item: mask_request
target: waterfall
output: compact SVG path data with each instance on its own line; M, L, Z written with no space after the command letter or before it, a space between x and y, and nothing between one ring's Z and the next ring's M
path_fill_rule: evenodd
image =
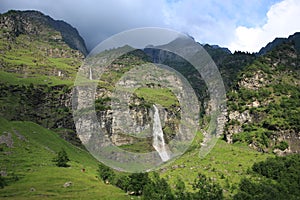
M89 79L92 80L92 70L93 69L89 68Z
M159 116L159 112L156 106L154 105L153 104L154 110L154 114L153 131L153 144L152 144L154 148L158 153L161 158L164 162L170 159L170 157L166 149L165 141L164 140L163 133L161 125L160 117Z

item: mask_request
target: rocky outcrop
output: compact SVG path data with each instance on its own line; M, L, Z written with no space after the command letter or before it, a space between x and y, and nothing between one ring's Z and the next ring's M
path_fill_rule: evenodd
M128 114L130 117L130 119L124 119L125 121L122 121L114 116L121 115L125 113L119 113L118 114L119 110L111 110L109 106L108 106L103 110L98 110L97 115L100 126L104 132L111 140L115 145L119 146L123 145L132 144L138 141L139 136L134 133L139 133L143 135L140 137L151 138L152 136L153 112L152 107L146 104L145 100L135 97L128 103L129 107ZM176 134L179 130L178 124L179 120L178 116L179 108L173 110L166 108L160 107L159 110L161 120L163 129L165 133L164 137L166 141L170 141ZM125 120L131 123L131 124L127 126ZM110 102L106 102L106 105L110 105Z
M243 131L242 125L247 123L251 123L252 121L252 117L249 112L249 110L247 110L241 113L238 111L233 111L229 112L228 117L228 121L232 123L228 124L227 123L227 128L226 139L228 143L232 143L233 142L232 138L234 134L237 134Z
M12 134L10 133L4 132L3 135L0 136L0 144L5 144L7 147L12 148L13 148L14 140L13 142Z
M75 127L72 114L72 103L71 105L72 89L70 86L62 85L53 86L41 85L36 86L32 84L28 86L20 85L9 85L0 83L0 105L0 116L9 120L26 121L31 121L43 126L43 127L51 129L58 133L61 137L72 144L82 148L84 148L75 131ZM21 140L28 141L25 137L16 130L14 130L15 135Z
M263 87L267 85L269 82L267 78L266 74L259 70L260 71L255 72L255 74L248 77L244 74L240 82L238 83L239 87L243 87L247 89L254 90L258 90L258 89Z

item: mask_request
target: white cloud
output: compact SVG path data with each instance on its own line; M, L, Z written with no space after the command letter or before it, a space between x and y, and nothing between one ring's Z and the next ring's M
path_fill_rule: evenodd
M51 0L32 0L28 1L22 0L0 0L1 4L0 8L0 12L4 12L10 9L18 9L22 10L33 9L39 10L55 19L61 19L69 23L78 29L80 33L84 38L89 49L93 48L100 42L106 39L112 35L129 29L148 26L164 27L163 18L164 16L161 9L165 4L165 0L146 1L148 0L112 0L108 1L90 0L83 1L81 0L61 0L57 3Z
M192 36L198 41L202 43L206 43L221 44L227 41L233 33L235 23L232 19L230 15L232 10L236 10L236 4L232 1L225 3L221 1L204 0L200 1L196 0L186 0L184 1L177 1L170 5L166 6L164 10L165 16L164 20L165 24L171 28L175 29L179 31L187 33Z
M1 0L0 12L4 12L10 9L37 9L49 15L55 19L62 19L76 27L84 38L90 50L100 42L112 35L128 29L149 26L164 27L187 33L192 36L199 42L203 43L216 44L223 46L229 46L231 50L257 51L268 42L279 36L286 36L300 30L300 23L296 22L300 17L299 0L284 0L283 2L275 4L269 9L271 5L280 0L221 0L155 0L151 1L145 0L112 0L108 1L90 0L62 0L54 4L52 0L33 0L29 1L19 0Z
M300 0L284 0L280 2L273 5L267 13L267 20L265 24L261 26L257 27L248 28L244 26L240 26L235 29L235 37L233 41L228 45L231 51L238 50L253 52L259 52L260 48L264 46L269 42L278 37L286 37L300 30L300 23L296 20L300 19Z
M165 7L164 12L165 15L164 22L171 28L187 33L195 38L198 42L202 43L217 44L221 46L227 46L234 40L236 32L236 27L241 26L252 27L264 24L267 20L266 13L271 5L280 0L238 0L240 1L232 0L225 0L221 1L217 0L182 0L180 1L174 1L169 5ZM245 28L239 28L238 31L246 34ZM243 45L239 45L238 49ZM246 45L244 49L248 49Z

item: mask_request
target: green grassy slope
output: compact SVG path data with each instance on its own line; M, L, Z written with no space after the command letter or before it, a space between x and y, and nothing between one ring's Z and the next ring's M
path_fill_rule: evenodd
M227 199L231 199L233 195L237 192L237 188L241 178L249 176L247 172L255 162L263 161L268 157L273 157L274 155L270 154L260 153L254 150L242 143L228 144L223 140L219 139L215 146L207 156L203 158L199 158L199 139L200 141L202 136L198 135L192 145L189 151L169 165L161 168L160 174L170 183L171 187L175 188L178 178L182 179L185 183L187 188L192 192L192 184L199 173L204 174L208 177L211 177L215 182L219 183L224 190L224 195Z
M55 133L36 124L31 122L10 122L4 119L0 118L0 137L2 138L11 136L12 140L6 140L9 145L11 141L13 146L7 145L4 143L0 144L0 171L4 172L8 175L4 177L7 184L3 189L0 189L0 199L42 199L40 198L54 199L130 199L124 192L110 185L105 184L97 179L97 161L87 152L70 144L62 139ZM67 164L71 166L67 168L58 168L52 161L56 154L61 148L65 149L71 161ZM65 188L62 186L69 181L73 183L71 187ZM84 168L85 172L80 171Z
M50 23L51 19L38 12L22 12L12 11L5 14L0 14L0 93L0 116L9 120L32 121L37 123L45 127L54 129L61 128L74 129L73 121L71 118L71 108L70 99L72 88L77 71L81 65L84 58L84 54L70 47L69 43L65 43L65 38L62 33L56 30L53 24ZM70 33L69 37L76 39L76 35Z

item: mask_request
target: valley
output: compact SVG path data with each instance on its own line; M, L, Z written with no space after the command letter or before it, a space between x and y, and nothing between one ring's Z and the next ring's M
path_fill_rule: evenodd
M244 199L250 195L254 198L268 199L274 195L283 195L288 194L291 199L297 199L297 191L300 187L296 182L299 177L300 125L300 91L299 32L281 41L276 40L265 47L258 53L232 52L219 46L202 45L214 61L220 72L226 89L227 107L224 117L224 132L216 141L214 148L203 158L198 155L211 119L210 114L213 104L210 100L209 93L204 80L186 60L169 52L163 52L153 48L148 48L131 51L115 60L105 69L100 79L96 81L98 72L91 68L85 68L88 75L86 79L97 84L95 91L95 100L92 106L103 133L103 137L119 149L133 153L159 152L159 157L164 161L171 159L167 147L180 133L180 121L182 116L179 99L174 91L154 81L136 89L128 100L128 116L126 120L120 117L122 113L113 113L113 105L119 105L113 94L116 84L122 76L140 66L150 63L148 70L156 71L152 63L168 65L186 78L193 89L199 102L199 112L198 129L191 144L183 155L160 166L153 172L149 172L142 175L105 168L86 148L86 138L93 139L93 135L82 136L75 131L77 126L72 108L86 103L84 98L77 102L72 99L76 94L88 97L88 91L78 91L74 85L77 73L88 54L84 41L75 28L63 21L57 21L37 11L10 11L0 15L0 192L0 199L142 199L205 199L215 189L217 199ZM53 159L63 148L69 157L68 167L57 167ZM263 167L270 165L286 166L286 170L278 167L280 171L272 170L265 172ZM90 121L81 121L82 131L90 130ZM260 184L273 189L271 193L259 191ZM251 187L263 195L259 197L251 193ZM163 197L155 197L151 195L165 192L169 192ZM181 81L173 81L172 86L182 87ZM121 126L128 122L133 123L124 131ZM87 116L91 110L78 110ZM204 185L209 185L211 190L206 191ZM173 80L165 74L164 79ZM136 189L137 184L145 189ZM146 73L140 76L146 80ZM132 80L132 86L139 85ZM127 45L121 48L132 48Z

